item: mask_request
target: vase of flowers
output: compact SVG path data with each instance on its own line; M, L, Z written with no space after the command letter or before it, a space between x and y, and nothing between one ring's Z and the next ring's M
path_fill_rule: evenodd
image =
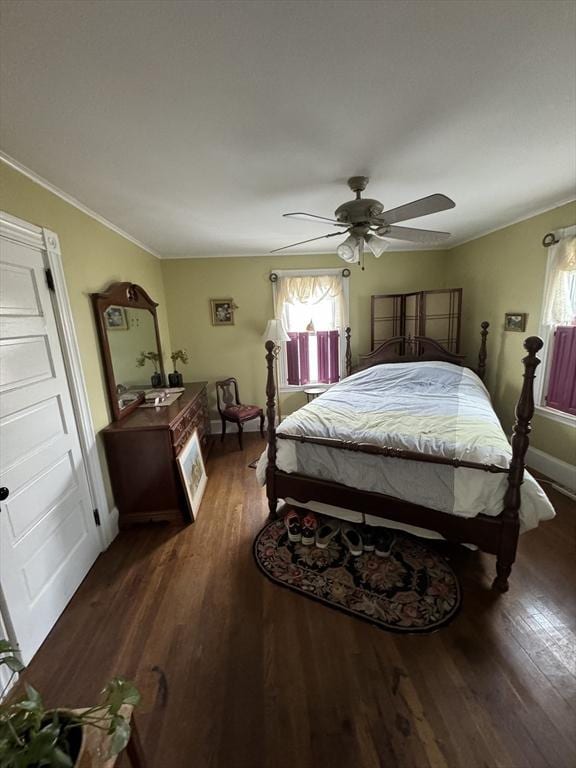
M185 349L180 349L173 352L170 356L174 369L173 373L170 373L168 377L170 387L181 387L183 382L182 374L176 370L176 365L178 361L185 365L188 363L188 355Z
M121 678L113 678L103 690L101 703L83 710L46 709L38 692L31 685L26 685L26 695L20 698L10 697L0 704L0 765L21 768L36 768L40 766L52 766L60 768L96 768L103 765L102 760L118 755L128 744L131 732L129 717L132 708L139 703L140 695L137 689L129 682ZM0 640L0 663L12 673L2 693L3 698L14 677L23 667L16 655L18 651L8 641ZM99 754L104 745L107 755Z
M147 362L151 362L154 367L154 373L151 377L151 384L153 388L161 387L163 383L160 368L160 356L158 352L151 351L147 352L142 351L136 361L137 367L144 367Z

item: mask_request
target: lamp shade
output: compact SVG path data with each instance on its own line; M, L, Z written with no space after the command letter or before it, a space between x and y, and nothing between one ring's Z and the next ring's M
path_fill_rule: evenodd
M389 243L387 241L375 236L371 234L367 234L365 238L368 247L375 257L379 258L385 250L389 247Z
M351 235L337 247L337 255L341 258L349 263L357 263L359 260L359 255L358 240L355 235Z
M290 341L290 338L283 326L281 320L276 319L272 319L267 322L266 328L262 336L264 341L271 340L277 345L281 342L285 342Z

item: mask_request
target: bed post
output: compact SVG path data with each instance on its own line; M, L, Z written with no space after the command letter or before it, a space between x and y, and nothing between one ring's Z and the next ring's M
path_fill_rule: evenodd
M477 373L480 379L484 381L486 370L487 350L486 341L488 333L489 322L484 320L481 324L481 342L478 357L478 364Z
M269 510L269 514L272 519L276 516L277 500L275 489L276 453L276 434L275 425L276 415L275 411L276 385L275 378L276 346L273 341L269 340L265 342L267 369L266 395L267 397L267 457L266 484Z
M351 328L347 326L345 330L346 338L345 365L346 367L346 376L351 375L352 369L351 342L350 344L351 334Z
M529 445L529 435L531 431L531 422L534 412L534 404L533 385L536 369L540 362L537 353L544 346L541 338L533 336L524 340L524 347L529 354L522 360L524 366L523 385L515 411L516 418L512 433L512 456L508 476L508 486L504 499L504 509L502 513L502 529L497 560L497 575L492 586L502 593L508 590L508 580L515 557L519 531L519 523L518 512L521 501L520 489L523 481L525 456Z

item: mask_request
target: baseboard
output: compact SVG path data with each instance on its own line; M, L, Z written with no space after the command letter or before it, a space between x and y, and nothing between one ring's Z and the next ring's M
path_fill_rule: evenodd
M115 506L110 510L109 515L107 535L107 547L111 544L119 533L119 509Z
M529 447L527 453L526 462L529 468L532 468L552 479L557 484L568 491L572 495L576 494L576 467L569 463L556 458L551 455L533 447Z

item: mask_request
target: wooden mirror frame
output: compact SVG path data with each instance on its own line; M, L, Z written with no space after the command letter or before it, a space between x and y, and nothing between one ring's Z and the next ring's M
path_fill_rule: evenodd
M145 290L139 285L128 282L117 282L112 284L103 292L90 294L94 311L107 387L108 394L113 420L119 421L134 411L143 401L143 394L131 404L122 409L119 408L113 366L104 318L104 311L111 306L118 306L135 309L145 309L151 312L154 322L157 346L160 357L159 366L163 382L165 377L156 308L158 304L152 300Z

